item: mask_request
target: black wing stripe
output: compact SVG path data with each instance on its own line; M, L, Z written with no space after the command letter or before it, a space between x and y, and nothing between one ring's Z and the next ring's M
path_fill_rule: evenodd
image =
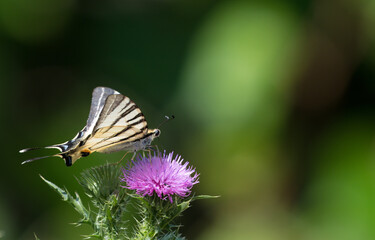
M111 106L111 110L110 108L105 115L106 116L107 116L113 112L121 103L124 99L128 99L128 101L125 105L119 112L122 112L125 108L129 106L129 104L133 103L130 99L124 96L122 96L122 100L118 102L119 103L115 106ZM115 121L113 121L109 127L105 132L109 131L121 118L121 114Z
M108 146L113 145L118 143L123 142L131 138L137 136L135 135L143 134L143 130L147 129L144 126L141 130L140 128L141 132L137 132L133 134L128 136L128 137L123 138L115 142L109 143L103 146L99 147L100 148L104 148ZM137 141L145 138L146 137L147 137L153 133L149 133L151 134L146 134L145 136L141 137L138 139L137 140ZM93 147L98 144L98 143L93 146L89 148L91 149L89 150L93 150Z
M123 138L118 141L119 142L125 141L137 135L142 134L143 134L142 130L141 132L138 132L128 136L128 137ZM144 138L142 137L138 139L137 140Z
M137 107L135 104L132 106L127 110L123 113L118 116L118 118L113 122L112 123L109 127L105 132L109 131L114 126L123 118L127 116L126 115L130 114L133 110L137 109Z
M129 105L129 104L133 103L130 99L129 100L123 108L122 108L120 112L124 111Z
M139 113L132 118L126 121L129 122L130 122L138 118L138 117L145 116L141 113L143 112L141 112ZM145 117L141 118L144 119L144 118Z
M122 102L125 98L125 96L121 95L115 95L115 96L112 103L111 104L108 108L105 114L104 112L103 112L101 117L99 118L103 119L103 117L107 116L113 112Z
M112 106L108 111L107 115L112 113L115 109L119 107L119 105L125 100L123 99L128 99L123 95L116 95L116 99L114 100L114 104ZM129 100L127 104L130 103L130 100Z
M112 138L116 137L122 134L131 129L134 129L133 125L134 126L140 123L144 122L144 119L140 119L140 120L134 123L127 126L122 130L121 131L116 133L111 136L101 140L90 147L90 148L94 147L99 144L103 142L107 141ZM141 132L136 132L135 134L143 133L143 132L147 127L147 123L145 126L140 129L139 130ZM109 130L105 131L106 132ZM131 134L130 136L132 136ZM136 129L138 130L137 128Z
M107 138L108 139L116 137L124 133L130 129L134 129L134 127L132 126L134 126L143 122L144 122L144 119L140 119L140 120L134 123L130 124L124 128L124 129L117 133L116 133L113 135ZM140 129L139 129L142 133L147 127L147 125L145 126Z
M133 105L123 113L121 114L119 118L125 117L126 115L130 114L133 110L138 109L139 109L136 105L135 103L134 105Z
M112 127L124 117L126 117L126 115L130 114L133 110L137 109L137 107L134 103L130 108L118 116L118 118L109 126Z
M118 94L114 94L116 95L111 95L107 98L104 106L101 112L94 128L94 131L98 128L108 114L114 110L121 102L122 101L118 101L118 98L123 99L125 98L125 96Z
M143 130L147 129L145 128L146 127L142 128L140 133L136 133L134 134L119 140L118 142L121 142L127 140L132 137L141 133L143 133ZM150 133L144 134L145 135L136 140L137 141L141 140L148 137L149 136L153 134L151 131Z
M132 124L127 126L126 128L119 132L115 134L108 138L118 137L116 136L118 136L125 132L130 128L131 128L136 125L143 122L145 120L141 119L140 120ZM140 129L141 133L143 131L145 127L144 127Z

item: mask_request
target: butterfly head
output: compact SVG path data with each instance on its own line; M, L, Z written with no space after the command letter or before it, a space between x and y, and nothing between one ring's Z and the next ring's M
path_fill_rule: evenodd
M153 135L152 133L153 137L153 139L159 137L161 133L162 132L158 129L153 129L152 131Z
M146 146L150 145L152 141L156 138L160 136L161 132L159 129L149 129L147 134L145 135L148 136L144 138L142 142L143 145Z
M145 146L150 145L152 141L156 138L160 136L161 132L159 129L149 129L147 134L145 135L148 136L143 139L143 145Z

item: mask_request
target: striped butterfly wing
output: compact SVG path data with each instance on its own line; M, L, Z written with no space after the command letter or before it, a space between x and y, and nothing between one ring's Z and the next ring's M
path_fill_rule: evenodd
M135 141L144 137L148 130L147 123L143 114L136 104L127 97L120 94L115 94L107 97L103 108L93 129L92 134L88 138L84 145L89 151L94 152L94 151L107 153L122 150L133 150L133 144Z

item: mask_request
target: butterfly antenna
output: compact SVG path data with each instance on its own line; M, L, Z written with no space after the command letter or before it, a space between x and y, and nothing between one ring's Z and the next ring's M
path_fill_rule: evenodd
M27 160L22 162L21 165L23 165L27 163L42 159L52 157L61 157L61 155L57 154L56 155L52 155L48 156L38 157L30 159Z
M170 116L165 116L165 117L164 121L161 122L157 128L160 128L161 125L162 127L162 125L170 120L174 119L175 117L176 116L172 115L169 117Z

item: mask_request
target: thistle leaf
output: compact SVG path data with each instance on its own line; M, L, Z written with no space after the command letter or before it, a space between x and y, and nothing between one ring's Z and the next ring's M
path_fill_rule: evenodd
M81 214L83 218L83 219L79 221L82 223L90 223L92 226L94 221L90 218L90 212L86 209L82 203L78 193L75 193L75 197L73 197L65 188L65 190L59 187L53 183L47 180L42 176L40 174L40 176L44 182L45 182L61 196L63 200L71 204L77 212Z

